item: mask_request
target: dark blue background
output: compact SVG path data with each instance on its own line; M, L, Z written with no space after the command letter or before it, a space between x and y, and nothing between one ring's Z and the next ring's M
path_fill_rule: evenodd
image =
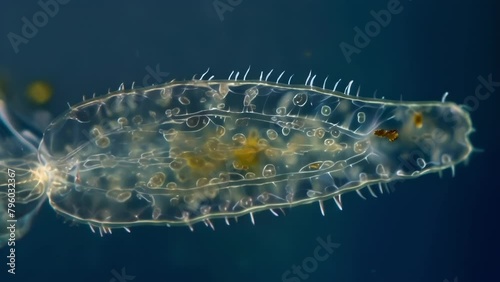
M158 67L171 75L158 83L173 79L185 79L204 72L209 66L216 77L227 77L232 70L244 71L252 64L251 77L257 78L260 70L280 72L295 73L295 83L302 83L311 69L322 78L330 74L330 88L336 79L353 80L362 86L361 95L371 96L374 91L388 98L410 100L440 100L443 92L450 91L449 100L461 103L475 92L479 76L486 77L491 74L494 81L500 81L498 8L493 1L401 1L402 9L379 34L348 63L339 48L341 42L352 44L356 26L362 28L373 19L369 12L387 8L388 0L348 1L245 0L219 18L212 1L93 1L71 0L25 44L21 44L17 55L6 36L10 32L21 34L23 16L31 19L40 8L36 1L4 0L0 5L0 67L11 79L10 95L22 95L24 86L37 78L52 82L55 90L54 98L47 107L55 116L91 93L105 94L109 88L116 89L122 81L128 86L134 81L140 84L150 68ZM435 174L397 184L395 193L364 201L354 194L344 195L344 211L338 211L333 201L325 202L327 216L322 217L318 205L309 205L287 210L287 216L277 218L267 212L255 214L256 226L252 226L248 216L228 227L218 219L215 232L198 223L193 233L187 228L146 227L133 228L131 234L117 229L112 236L101 238L84 226L65 224L46 203L40 211L29 234L17 244L17 273L15 277L6 275L6 250L0 250L0 281L111 281L113 270L135 276L134 281L281 281L282 273L312 254L317 245L316 238L329 236L341 246L311 274L307 281L426 282L458 281L462 282L497 281L500 276L499 209L499 129L498 122L500 86L471 113L477 132L471 136L474 145L486 152L472 155L468 165L458 165L454 179L448 170L441 179ZM22 103L11 106L22 108Z

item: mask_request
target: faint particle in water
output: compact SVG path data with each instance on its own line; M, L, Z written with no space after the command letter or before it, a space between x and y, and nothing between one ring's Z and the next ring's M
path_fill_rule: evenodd
M48 82L40 80L31 83L27 86L26 91L27 96L29 100L30 101L38 105L43 105L50 101L53 96L53 89L52 85Z
M413 117L414 123L417 128L421 128L423 125L423 117L422 113L417 112L416 114L415 112Z

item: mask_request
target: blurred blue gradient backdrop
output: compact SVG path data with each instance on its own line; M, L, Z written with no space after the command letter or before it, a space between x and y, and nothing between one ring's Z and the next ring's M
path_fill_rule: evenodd
M43 108L57 115L86 96L105 94L121 85L160 83L174 79L188 79L210 68L215 77L226 78L232 70L243 72L251 65L249 77L258 78L261 70L267 72L274 68L273 79L282 71L295 75L292 82L303 83L311 69L318 76L317 81L329 75L330 89L338 78L361 85L361 95L372 96L374 92L389 99L418 100L440 100L444 92L451 92L447 99L461 104L475 94L479 76L500 82L498 3L491 1L444 1L377 0L329 1L263 0L121 1L41 0L42 3L60 3L48 15L36 1L3 0L0 5L0 74L9 83L10 111L32 119L25 103L24 89L29 82L40 79L50 82L54 88L54 98ZM325 202L326 216L322 217L317 204L286 210L287 216L276 217L267 212L255 214L256 226L252 226L249 217L243 217L229 227L221 220L214 221L216 232L198 223L193 233L187 228L147 227L132 228L131 235L120 229L103 238L91 232L87 226L66 224L46 203L41 209L28 235L17 243L16 276L7 274L7 249L0 250L0 281L288 281L376 282L474 282L499 281L500 242L498 193L499 141L498 111L500 87L495 86L488 99L481 100L471 115L477 132L471 136L473 144L486 152L472 155L468 166L458 165L454 179L447 170L441 179L435 174L397 184L394 193L364 201L355 194L344 195L344 211L339 211L333 201ZM284 273L314 254L318 237L326 240L329 236L339 247L303 279L294 274L283 277ZM373 15L392 8L391 18L376 29ZM354 42L358 27L363 32L368 24L369 42ZM23 36L24 18L40 26ZM347 57L340 47L343 42L358 49ZM150 73L156 69L162 73L156 77Z

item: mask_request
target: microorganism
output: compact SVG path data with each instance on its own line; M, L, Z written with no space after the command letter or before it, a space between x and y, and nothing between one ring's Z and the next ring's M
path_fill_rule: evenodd
M342 194L352 191L364 198L364 191L375 196L378 189L382 194L389 183L451 168L468 159L473 149L469 139L473 124L466 109L452 102L407 102L363 97L351 92L352 82L342 91L338 91L338 81L332 90L314 85L314 77L309 76L304 84L278 83L283 73L273 82L261 74L260 80L246 80L247 72L244 77L221 80L200 78L187 81L174 81L161 85L126 89L122 85L118 91L84 101L72 107L54 120L46 129L37 147L34 138L29 139L11 127L4 108L2 118L11 140L2 139L3 143L15 141L27 148L32 147L28 156L1 154L0 195L2 225L7 216L9 169L15 170L16 196L21 206L30 205L18 218L25 218L28 223L33 217L33 209L46 199L57 213L67 218L107 233L113 228L126 228L139 225L191 226L200 221L213 228L212 219L222 218L228 223L231 218L248 215L254 223L253 213L266 210L276 214L275 210L317 202L324 215L323 201L330 199L342 210Z

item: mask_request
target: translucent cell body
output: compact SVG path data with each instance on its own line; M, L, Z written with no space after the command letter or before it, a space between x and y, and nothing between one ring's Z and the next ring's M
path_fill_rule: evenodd
M12 181L11 168L15 171L16 189L15 193L19 236L24 234L41 203L47 198L56 212L74 221L104 228L123 227L144 224L188 225L213 218L251 214L257 211L305 204L332 198L341 208L340 196L345 192L356 191L363 197L360 190L367 187L370 194L375 195L370 186L444 170L467 159L472 149L469 138L472 127L468 113L454 103L389 101L358 97L308 86L295 86L258 81L195 81L171 82L173 83L139 89L123 90L82 102L54 120L48 127L39 143L25 132L19 133L10 126L4 103L0 101L0 117L3 122L0 127L0 218L5 225L8 219L9 185ZM9 235L6 226L0 224L0 245L5 243Z
M248 81L186 81L140 89L121 91L83 102L55 120L46 130L38 152L51 177L48 193L50 203L56 211L77 221L98 226L115 227L145 224L187 225L210 218L241 215L270 208L287 207L337 197L346 192L361 189L371 184L383 183L446 169L466 159L473 148L467 138L472 129L468 114L454 103L416 103L370 99L350 96L317 88Z

